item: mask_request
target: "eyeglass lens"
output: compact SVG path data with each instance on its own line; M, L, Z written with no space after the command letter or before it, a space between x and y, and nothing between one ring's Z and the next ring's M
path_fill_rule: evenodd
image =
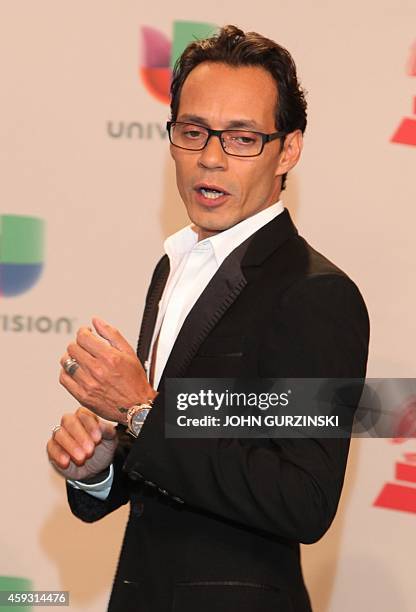
M261 137L258 133L242 130L224 130L221 135L221 139L224 150L228 153L243 156L249 156L258 154L262 150L263 142ZM209 136L209 132L202 127L193 124L181 123L172 124L170 132L172 143L179 147L190 150L202 150L205 146Z

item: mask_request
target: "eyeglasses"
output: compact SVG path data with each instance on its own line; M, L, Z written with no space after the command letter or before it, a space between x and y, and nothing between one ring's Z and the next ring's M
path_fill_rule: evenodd
M217 136L225 153L229 155L243 157L250 157L259 156L263 151L265 144L279 138L284 136L286 132L280 131L269 134L253 131L231 129L221 130L215 130L192 123L180 122L173 122L169 121L166 125L168 131L171 144L182 149L196 151L200 151L205 148L211 136Z

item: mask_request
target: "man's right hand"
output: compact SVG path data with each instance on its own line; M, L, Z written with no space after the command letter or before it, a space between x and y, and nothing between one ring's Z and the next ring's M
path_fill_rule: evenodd
M82 480L95 476L106 469L112 462L118 442L115 426L99 418L92 412L84 407L80 407L74 414L68 413L62 416L60 427L51 437L47 444L47 452L49 460L56 471L67 479Z

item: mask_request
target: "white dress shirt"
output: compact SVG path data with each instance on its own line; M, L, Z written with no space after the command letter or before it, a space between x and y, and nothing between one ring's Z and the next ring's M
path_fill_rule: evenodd
M159 334L156 355L153 386L156 390L171 351L182 326L188 314L204 290L227 256L255 232L283 212L284 208L282 202L278 202L247 218L228 229L198 242L198 233L193 225L188 225L167 238L164 243L164 249L169 258L170 272L159 305L159 309L149 352L151 356L154 343ZM111 488L113 477L112 469L110 475L102 482L90 485L75 481L67 480L71 485L83 490L100 499L106 499ZM148 378L150 370L149 355L144 364Z
M169 258L170 266L170 273L159 305L159 309L149 353L152 356L153 345L160 331L157 348L154 381L154 389L158 388L162 373L179 332L188 314L212 278L228 255L259 229L269 222L284 210L281 201L246 219L226 230L198 242L198 234L192 225L186 226L165 240L164 249ZM150 363L148 359L145 363L147 374L149 371Z

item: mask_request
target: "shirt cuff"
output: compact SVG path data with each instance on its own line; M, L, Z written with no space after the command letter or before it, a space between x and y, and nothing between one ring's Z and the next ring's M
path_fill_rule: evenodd
M92 496L97 498L101 500L106 500L110 492L113 481L114 475L113 463L109 465L109 474L103 481L96 483L92 484L88 484L80 481L67 479L67 481L73 488L85 491Z

